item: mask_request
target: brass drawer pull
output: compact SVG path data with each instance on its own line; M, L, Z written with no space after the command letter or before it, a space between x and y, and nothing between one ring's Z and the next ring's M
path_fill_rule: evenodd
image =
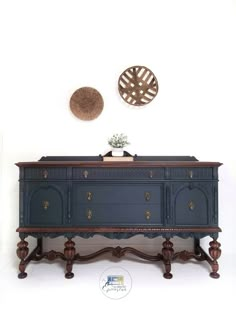
M149 192L145 192L144 197L145 195L145 200L148 201L151 199L151 193Z
M151 213L148 209L145 213L145 216L146 220L149 220L151 216Z
M45 168L42 173L43 174L43 178L46 179L48 178L48 172Z
M88 172L86 169L83 173L84 178L87 179L88 177L89 172Z
M90 201L92 200L92 192L87 192L87 200Z
M195 205L193 201L191 201L193 200L189 201L188 206L191 211L193 211L195 207Z
M42 201L42 205L44 210L47 210L48 209L50 204L49 201L45 200L46 201Z
M193 177L193 171L191 170L189 170L188 173L189 178L192 179Z
M88 209L87 212L87 219L90 220L92 219L92 210Z

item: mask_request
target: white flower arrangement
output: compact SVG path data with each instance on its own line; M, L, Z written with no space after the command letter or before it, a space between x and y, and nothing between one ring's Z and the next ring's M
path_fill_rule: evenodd
M123 148L131 143L128 142L127 136L122 133L120 134L114 134L109 140L108 138L108 143L111 147L116 148Z

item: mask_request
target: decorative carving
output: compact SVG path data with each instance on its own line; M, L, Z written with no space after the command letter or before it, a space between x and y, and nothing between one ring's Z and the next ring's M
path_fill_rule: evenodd
M114 257L120 258L126 254L126 253L130 253L140 258L151 261L158 261L163 260L163 256L161 254L153 255L147 254L136 249L131 247L125 247L123 248L119 246L115 247L107 247L100 250L91 254L82 256L79 253L75 255L74 260L83 261L87 261L95 258L106 253L107 253L111 252Z
M218 272L217 271L219 270L219 266L217 261L219 258L221 254L221 250L220 248L221 244L215 239L208 244L210 245L209 252L210 255L213 259L212 263L211 261L212 272L210 274L211 277L214 278L219 278L220 276Z
M125 248L121 248L120 246L115 247L117 248L113 248L112 252L112 256L114 256L118 258L122 258L120 257L124 256L125 252Z
M21 240L17 245L17 255L21 260L19 266L20 273L18 274L18 278L22 279L26 277L27 276L27 272L26 274L25 269L27 264L25 260L25 259L28 255L29 251L28 244L28 242L24 240Z
M31 253L30 261L39 261L43 259L48 259L46 260L52 261L57 260L55 259L59 258L63 260L67 260L66 259L63 253L52 250L51 251L42 253L38 252L35 252L35 251Z
M192 259L196 259L198 261L202 261L207 259L205 257L202 253L196 254L195 253L184 250L185 251L178 252L174 254L173 259L173 260L178 259L185 261Z
M52 250L53 251L48 252L46 258L50 261L52 261L56 259L57 257L57 252L56 252Z
M171 269L171 261L173 257L174 253L173 247L173 243L167 237L166 241L163 242L163 247L162 251L164 264L165 265L165 269L164 278L169 279L171 279L173 275L170 273Z
M212 258L211 259L200 246L199 239L195 238L195 252L190 252L185 250L174 253L173 244L167 237L163 244L162 254L152 255L143 252L131 247L125 247L123 248L119 246L115 247L106 247L100 250L90 254L81 256L75 249L75 243L69 238L65 245L64 254L53 250L46 252L42 252L42 243L41 239L38 239L37 246L28 256L28 243L22 239L18 244L17 255L21 260L19 268L20 270L19 278L24 278L28 275L24 272L26 267L31 260L38 261L45 259L52 261L58 258L66 262L66 278L71 278L75 275L72 272L73 261L87 261L93 259L106 253L111 253L113 257L121 258L127 253L129 253L145 260L154 261L164 261L165 269L164 277L168 279L172 278L171 269L171 261L178 259L185 261L192 259L199 261L208 261L213 271L210 276L214 278L219 278L217 260L219 257L221 252L219 248L221 244L214 239L211 243L209 251Z
M191 237L200 239L206 236L210 236L213 238L218 238L218 233L222 230L218 227L176 227L112 227L74 227L52 228L33 228L21 227L16 230L20 233L20 237L23 239L29 236L32 236L37 238L46 237L55 238L60 236L64 236L66 238L73 238L77 236L84 238L90 238L96 235L101 235L111 239L127 239L139 234L143 235L148 238L154 238L159 236L165 238L171 238L177 236L183 238L187 238Z
M64 256L65 256L67 262L66 265L66 271L67 271L65 275L66 278L70 279L74 277L74 273L72 272L73 262L75 255L75 243L69 238L67 242L65 242Z

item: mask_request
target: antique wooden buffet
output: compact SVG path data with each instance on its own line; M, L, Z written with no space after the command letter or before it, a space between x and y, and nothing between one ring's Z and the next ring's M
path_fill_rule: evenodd
M17 231L20 237L20 241L17 245L17 254L20 260L18 278L25 278L27 274L25 270L28 263L32 260L38 261L44 258L51 260L59 258L66 262L66 270L65 277L71 279L74 275L72 271L73 262L89 260L110 251L113 256L120 257L128 253L152 261L164 261L164 277L168 279L172 277L171 270L171 263L177 259L185 260L194 259L201 261L206 260L211 268L210 277L218 278L218 259L221 253L220 244L217 240L218 234L221 230L218 226L218 167L222 164L217 162L200 162L195 157L185 156L171 157L149 156L134 156L134 161L103 161L103 156L55 157L42 157L38 162L20 162L16 164L20 170L20 178L19 227ZM161 251L155 255L148 254L131 247L106 247L94 253L87 255L81 255L76 249L73 239L76 235L86 239L97 234L113 239L125 239L140 234L149 238L160 236L164 239ZM55 238L63 235L66 239L63 252L51 251L43 252L43 237ZM175 252L172 237L177 236L184 238L194 238L194 250ZM212 239L209 244L209 255L200 247L200 239L209 235ZM37 238L37 247L29 254L28 243L25 239L29 236Z

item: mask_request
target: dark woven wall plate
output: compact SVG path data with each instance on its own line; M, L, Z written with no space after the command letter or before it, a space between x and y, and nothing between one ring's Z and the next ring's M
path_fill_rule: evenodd
M137 106L142 106L147 104L151 102L155 97L158 91L158 82L155 76L151 70L144 66L132 66L124 71L120 76L118 82L118 89L120 94L124 101L132 105Z
M74 115L82 120L92 120L98 117L102 111L103 109L104 104L103 99L101 95L96 89L89 87L82 87L74 92L71 97L70 102L70 108Z

